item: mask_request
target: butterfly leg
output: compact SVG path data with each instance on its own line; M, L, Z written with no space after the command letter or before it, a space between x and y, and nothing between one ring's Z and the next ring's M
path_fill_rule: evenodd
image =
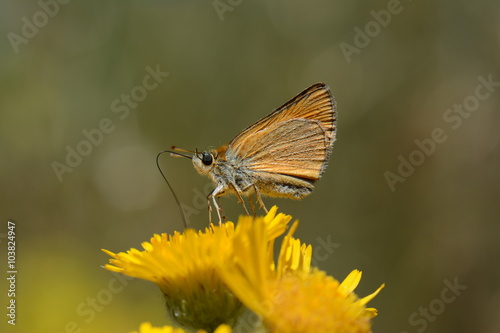
M230 182L230 186L232 186L239 201L242 204L246 214L249 215L250 215L248 210L244 202L244 201L241 196L242 192L235 184L231 183Z
M256 196L259 203L261 207L267 214L268 212L268 210L263 202L260 192L256 186L254 185L253 185L254 187Z
M254 198L254 196L250 194L249 197L250 209L251 207L252 212L254 217L256 217L256 208Z
M220 213L219 218L221 218L222 219L222 222L226 222L226 217L225 215L222 207L219 200L220 200L220 196L216 196L218 197L215 197L215 201L217 202L218 206L218 210ZM219 226L221 222L220 222L221 220L219 220Z
M209 224L212 224L212 207L210 201L210 194L207 198L207 204L209 216Z
M255 184L251 184L247 186L242 190L244 191L248 190L251 186L252 188L253 186L255 195L260 206L267 214L268 212L268 210L263 202L260 192Z
M212 198L213 203L216 209L219 219L219 225L221 224L223 220L223 216L221 214L222 210L219 205L218 201L218 197L223 191L223 185L218 185L207 197L208 202L209 216L209 222L212 223L211 218L212 206L211 208L210 198Z

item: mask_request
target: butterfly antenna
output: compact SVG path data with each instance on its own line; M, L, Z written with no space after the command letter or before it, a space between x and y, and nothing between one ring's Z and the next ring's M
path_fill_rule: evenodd
M196 152L194 151L193 151L181 148L175 146L171 146L171 149L178 152L192 153L192 154Z
M179 208L182 218L185 229L189 228L188 227L187 221L179 200L172 187L168 181L166 177L162 171L160 166L159 163L159 159L160 155L164 153L168 153L185 157L190 158L192 157L186 155L175 152L165 150L160 152L159 152L156 158L156 164L161 174L168 186L173 195L174 198Z

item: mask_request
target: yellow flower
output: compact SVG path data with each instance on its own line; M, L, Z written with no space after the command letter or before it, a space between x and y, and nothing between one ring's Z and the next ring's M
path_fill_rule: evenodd
M150 241L142 243L143 251L132 249L126 252L114 253L106 250L102 250L112 257L104 268L108 270L151 281L157 284L163 292L168 310L172 318L182 325L198 329L206 329L212 331L222 323L233 324L241 310L242 306L240 301L225 284L220 277L215 263L221 265L232 260L231 246L235 231L233 222L228 222L218 226L211 225L203 231L186 230L182 233L176 232L172 235L162 234L153 236ZM291 217L283 214L276 214L277 208L273 207L265 217L255 219L266 226L267 234L266 243L271 243L273 239L284 233ZM240 217L239 224L242 220L251 223L252 217Z
M147 322L141 324L138 332L136 331L130 333L185 333L184 329L179 328L175 328L170 326L156 327L152 327L151 323Z
M297 221L292 227L288 235L284 238L277 262L273 260L274 247L272 242L266 242L268 231L262 221L243 220L238 223L233 240L234 257L232 263L219 264L219 272L228 286L239 299L251 310L262 317L266 331L277 333L300 332L371 332L371 318L377 314L375 309L365 308L366 303L376 296L383 286L369 296L360 299L353 292L361 279L361 272L355 270L341 283L317 269L310 266L311 261L312 247L302 243L291 236L297 227Z
M186 333L185 329L170 327L172 326L154 327L149 322L145 322L140 325L140 327L139 332L135 331L130 333ZM222 324L213 332L216 333L231 333L231 329L230 326ZM200 330L196 333L206 333L206 331L202 330Z

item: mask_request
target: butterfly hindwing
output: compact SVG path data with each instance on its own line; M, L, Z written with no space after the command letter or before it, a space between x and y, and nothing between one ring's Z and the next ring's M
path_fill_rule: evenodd
M280 174L313 180L319 179L323 170L330 148L325 137L325 131L318 121L314 121L306 119L292 119L271 125L267 128L252 134L245 138L244 150L239 151L243 153L240 159L241 167L247 168L253 171ZM225 154L232 154L230 147Z

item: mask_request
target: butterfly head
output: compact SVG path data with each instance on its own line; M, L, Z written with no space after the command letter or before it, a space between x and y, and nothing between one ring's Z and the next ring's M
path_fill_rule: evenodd
M192 158L193 164L195 168L198 172L199 173L203 175L207 175L211 171L214 166L217 159L217 155L215 151L209 151L211 152L204 151L202 152L196 152L193 156Z
M217 149L206 151L200 152L196 151L193 155L192 159L195 169L202 175L209 175L217 164L225 160L225 156L226 146L224 146Z

